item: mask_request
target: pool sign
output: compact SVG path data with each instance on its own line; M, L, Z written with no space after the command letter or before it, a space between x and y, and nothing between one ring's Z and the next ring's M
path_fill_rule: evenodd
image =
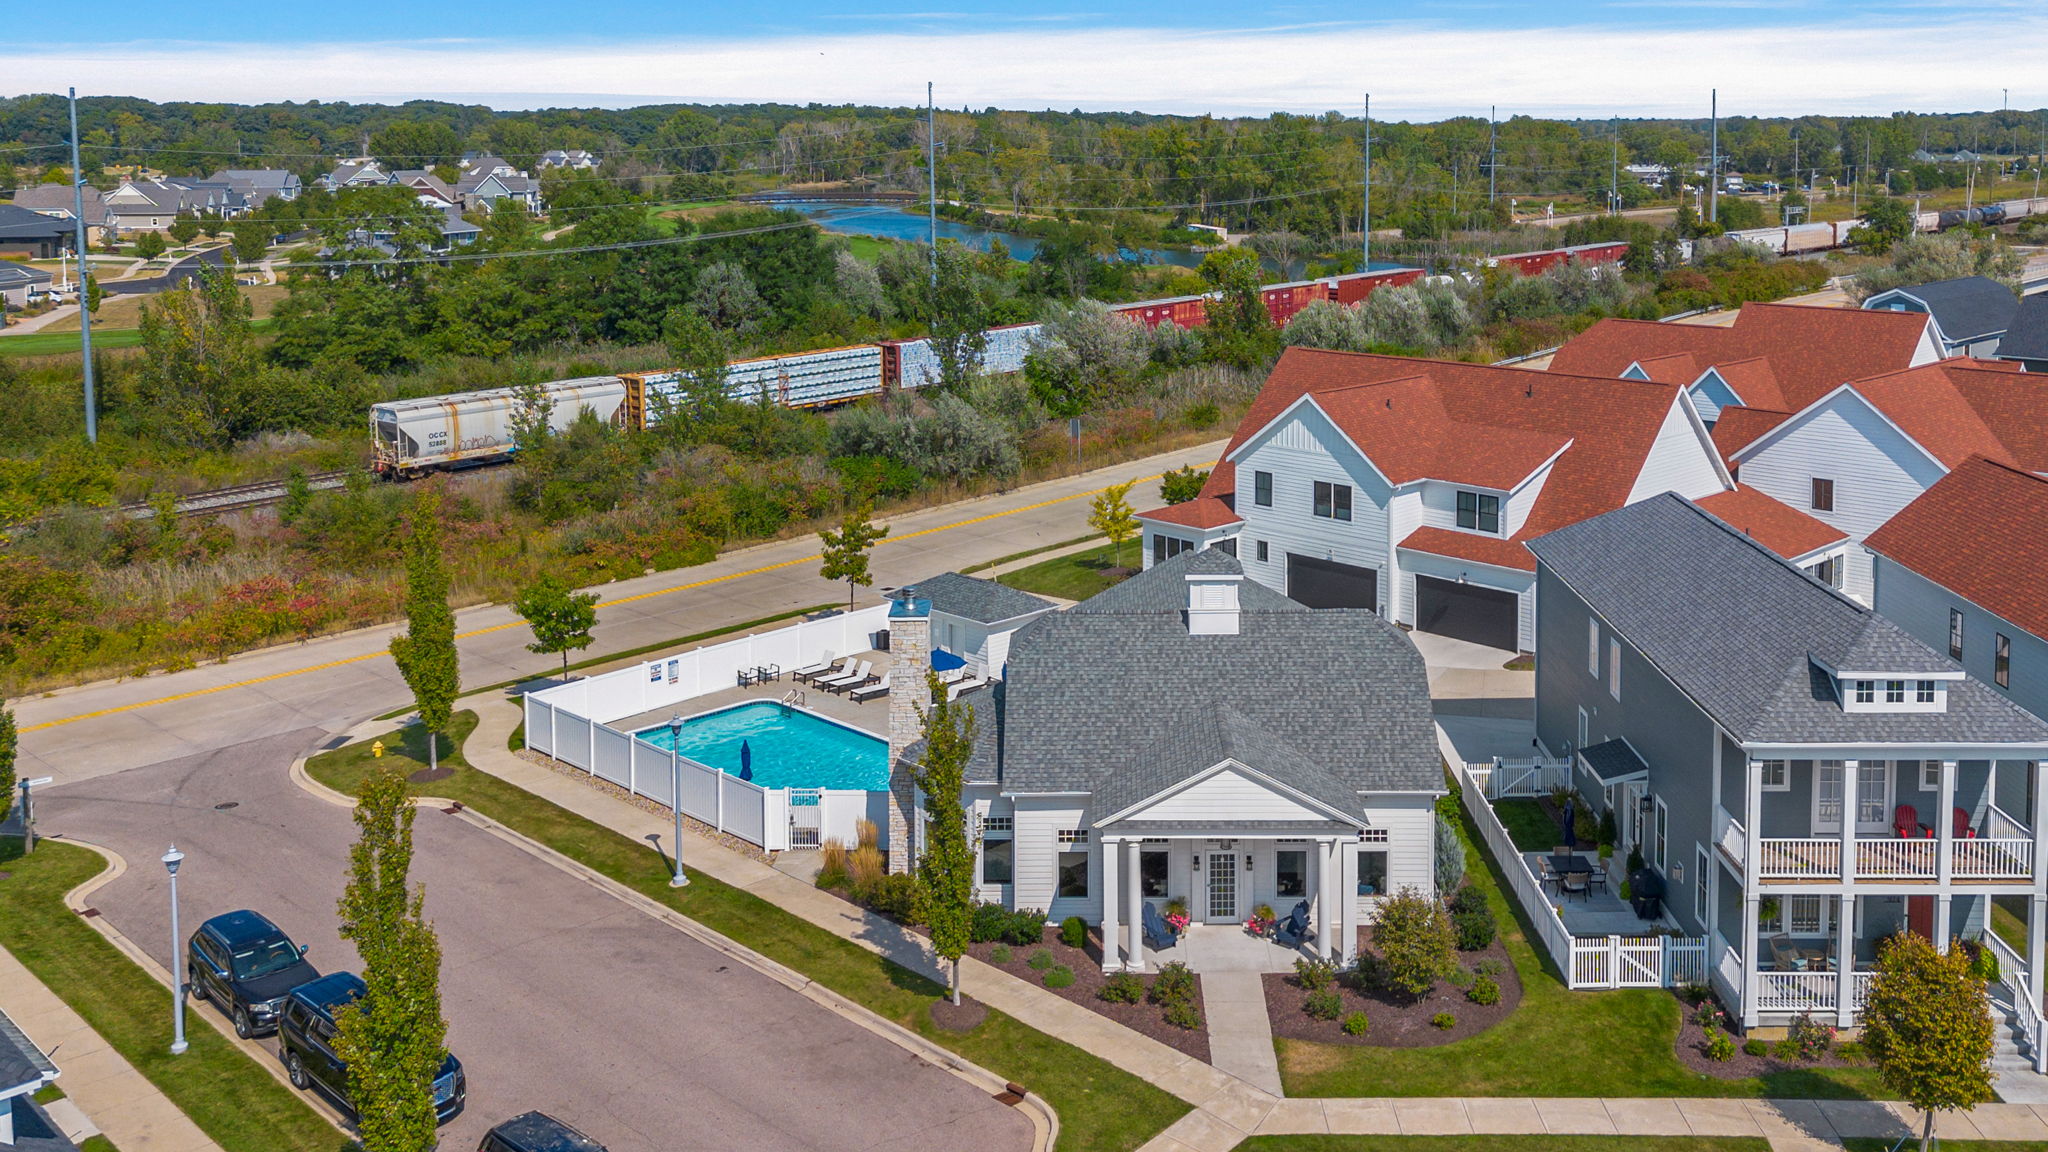
M649 683L659 683L662 679L662 666L660 661L649 664Z
M667 662L667 681L672 684L678 682L679 678L679 659L672 659Z

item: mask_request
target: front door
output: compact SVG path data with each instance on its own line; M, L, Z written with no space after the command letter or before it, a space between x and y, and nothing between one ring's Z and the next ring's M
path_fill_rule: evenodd
M1238 875L1237 854L1233 851L1211 850L1207 855L1207 884L1204 921L1208 923L1230 923L1238 920Z

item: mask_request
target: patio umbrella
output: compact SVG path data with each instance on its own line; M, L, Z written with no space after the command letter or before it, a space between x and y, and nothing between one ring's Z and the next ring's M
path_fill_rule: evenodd
M752 777L751 762L751 750L749 741L743 740L740 752L740 778L745 781L751 781Z
M1576 849L1575 818L1575 802L1571 799L1567 799L1564 805L1562 815L1563 825L1562 840L1567 849Z

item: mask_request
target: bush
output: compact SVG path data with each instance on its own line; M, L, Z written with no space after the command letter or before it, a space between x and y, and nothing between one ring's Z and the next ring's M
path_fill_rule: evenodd
M1692 1015L1692 1022L1704 1030L1710 1032L1716 1029L1727 1028L1730 1022L1726 1014L1715 1000L1710 997L1697 1005Z
M1492 978L1482 976L1477 978L1466 997L1476 1005L1489 1006L1499 1003L1501 996L1499 985Z
M970 927L970 937L973 942L991 942L1005 939L1013 915L999 903L987 902L976 905Z
M1362 990L1373 991L1382 990L1389 986L1384 962L1378 954L1364 950L1357 956L1353 968L1358 985Z
M1736 1047L1733 1039L1728 1033L1717 1030L1710 1035L1706 1043L1706 1056L1717 1062L1726 1062L1732 1060Z
M1108 977L1098 992L1099 999L1113 1003L1135 1004L1141 1002L1145 995L1145 986L1143 981L1137 974L1126 972L1118 972Z
M1303 1008L1306 1014L1313 1018L1321 1020L1337 1020L1342 1013L1342 1002L1339 993L1333 988L1324 988L1310 993L1305 997Z
M1448 902L1448 909L1452 915L1487 909L1485 894L1475 885L1468 885L1459 889Z
M1012 914L1007 928L1002 937L1005 942L1017 946L1028 946L1040 943L1043 938L1045 923L1045 915L1043 911L1032 909L1025 909Z
M1836 1034L1835 1028L1815 1020L1810 1013L1802 1012L1789 1027L1787 1040L1797 1058L1809 1062L1818 1060L1832 1048Z
M835 839L827 839L821 845L821 868L816 880L818 888L835 889L844 885L848 878L849 850L843 842Z
M1475 951L1483 949L1492 943L1497 934L1497 923L1491 911L1483 905L1475 909L1454 911L1451 920L1457 948L1463 951Z
M1679 990L1679 996L1685 1003L1696 1006L1708 1000L1713 994L1711 988L1703 983L1694 982L1682 985Z
M1455 968L1445 976L1445 982L1456 988L1463 990L1470 989L1475 983L1477 979L1476 971L1459 966Z
M870 888L884 873L884 858L879 848L872 843L862 842L849 854L847 869L850 889L857 892Z
M1053 989L1059 989L1071 986L1075 981L1075 976L1071 969L1063 965L1055 965L1043 972L1043 981L1046 987Z
M1455 1027L1457 1022L1456 1017L1451 1013L1446 1011L1437 1013L1431 1019L1432 1025L1438 1029L1447 1031Z
M1202 1027L1203 1022L1200 1010L1190 998L1167 1003L1162 1016L1168 1024L1186 1030L1195 1030Z
M1746 1054L1753 1057L1763 1057L1769 1054L1769 1045L1762 1039L1753 1037L1745 1041L1741 1050Z
M1440 904L1424 898L1411 887L1382 902L1375 925L1374 943L1383 961L1386 978L1393 987L1419 999L1428 993L1435 983L1455 967L1455 936Z
M989 957L991 962L1000 965L1011 963L1013 959L1013 953L1007 945L999 944L990 951Z
M1336 973L1334 964L1324 959L1309 957L1299 957L1294 961L1294 966L1297 982L1303 989L1311 993L1323 991L1334 983Z
M1087 937L1087 924L1080 916L1069 916L1061 922L1059 931L1062 942L1069 947L1080 948L1085 945Z
M1031 953L1027 961L1027 966L1036 971L1044 971L1053 967L1055 963L1052 955L1048 949L1040 948Z
M919 905L920 883L915 875L907 873L887 873L863 888L856 889L856 897L876 912L907 922L916 922L915 911Z
M1195 997L1196 977L1184 962L1175 961L1164 965L1154 979L1151 988L1151 996L1155 1002L1169 1006L1179 1002L1192 1003Z
M1505 962L1497 958L1490 957L1481 960L1473 966L1473 970L1478 976L1497 977L1504 973L1506 969Z
M1352 1036L1364 1036L1369 1028L1369 1017L1364 1011L1354 1011L1344 1016L1341 1026L1345 1034Z

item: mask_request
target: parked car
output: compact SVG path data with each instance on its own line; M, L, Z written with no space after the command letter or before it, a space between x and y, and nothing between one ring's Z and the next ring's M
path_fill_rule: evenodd
M276 1031L281 1004L292 989L320 977L316 968L304 959L305 948L298 946L276 925L255 911L241 910L216 916L202 924L189 940L187 965L192 997L216 1003L233 1022L237 1035L244 1039Z
M352 1117L356 1114L350 1098L346 1064L335 1051L335 1013L364 994L365 983L353 973L333 973L296 988L286 999L278 1028L281 1058L293 1087L320 1090ZM446 1054L432 1084L438 1123L446 1123L461 1112L466 1102L466 1078L461 1063L451 1054Z
M541 1112L531 1111L501 1123L485 1134L477 1152L606 1152L604 1146L567 1124Z

